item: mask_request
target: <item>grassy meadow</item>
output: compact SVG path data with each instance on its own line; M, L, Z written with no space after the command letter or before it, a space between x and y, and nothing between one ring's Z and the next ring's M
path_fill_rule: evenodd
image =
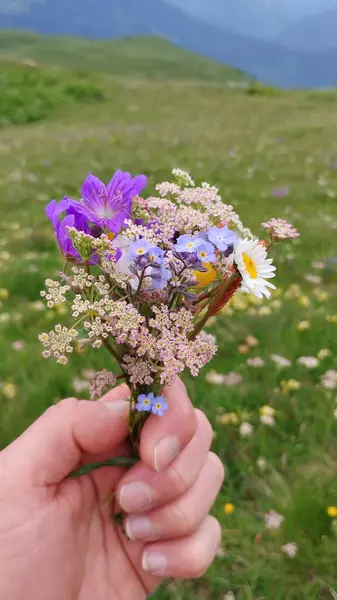
M328 514L328 507L337 507L337 442L337 92L282 92L231 88L226 81L235 79L234 73L215 64L219 76L207 77L207 68L198 70L182 54L175 69L171 54L167 60L159 50L153 68L149 70L145 51L139 77L131 60L113 62L110 75L105 54L100 75L94 61L80 74L78 62L71 65L77 71L66 71L61 43L61 69L22 66L8 51L0 35L0 49L5 56L0 77L0 407L0 448L9 443L51 404L70 394L86 398L92 370L109 364L109 357L100 351L79 347L66 368L42 359L38 333L51 329L56 322L68 320L62 309L47 310L39 295L44 279L56 275L61 263L44 209L50 199L77 195L89 169L106 181L117 168L148 175L150 192L158 181L168 179L173 166L188 169L198 182L207 181L218 186L225 201L233 204L247 225L260 234L259 223L273 216L285 217L302 233L298 242L276 248L277 290L270 301L261 303L241 294L211 326L219 341L219 354L197 379L185 378L193 401L205 410L214 428L214 449L221 457L228 473L214 511L223 526L223 546L213 567L204 579L191 583L169 583L155 596L159 600L303 600L337 598L337 520ZM6 104L1 96L21 97L20 115L29 113L38 86L48 105L36 119L12 118L10 98ZM94 86L95 94L69 93L69 85ZM38 59L26 48L15 54L16 59ZM298 545L295 557L288 556L290 552L289 543ZM44 62L57 65L57 54Z

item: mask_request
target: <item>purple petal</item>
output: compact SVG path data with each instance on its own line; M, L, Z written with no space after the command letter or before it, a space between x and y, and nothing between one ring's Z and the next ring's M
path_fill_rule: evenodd
M105 185L101 180L90 173L84 183L82 187L82 198L84 203L90 211L96 212L97 210L105 208L107 203L107 189Z

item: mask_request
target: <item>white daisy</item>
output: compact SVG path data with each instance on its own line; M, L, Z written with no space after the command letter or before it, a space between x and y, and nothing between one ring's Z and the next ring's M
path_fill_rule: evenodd
M271 294L268 288L272 289L276 289L274 285L270 283L267 279L274 278L276 267L272 265L272 259L268 259L265 247L261 245L258 240L251 240L246 238L237 242L234 254L234 260L243 280L242 288L252 293L259 298L265 296L269 298Z

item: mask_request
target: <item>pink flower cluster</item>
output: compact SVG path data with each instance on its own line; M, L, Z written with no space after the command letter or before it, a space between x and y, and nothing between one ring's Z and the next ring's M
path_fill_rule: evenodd
M260 225L268 232L271 237L273 241L280 241L288 239L294 239L298 238L300 234L298 232L294 227L285 220L280 218L271 218L270 220Z

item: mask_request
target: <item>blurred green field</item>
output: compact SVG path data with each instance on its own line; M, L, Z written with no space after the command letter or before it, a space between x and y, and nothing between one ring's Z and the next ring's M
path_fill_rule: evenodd
M110 363L103 351L79 349L66 368L42 359L37 335L68 316L46 309L39 296L45 278L55 276L61 263L43 208L50 199L78 195L81 183L90 170L107 181L117 167L149 176L149 192L177 166L190 170L196 180L218 185L225 201L233 204L249 227L259 233L259 223L274 215L288 219L302 232L299 242L277 249L278 290L269 303L253 303L241 295L212 326L219 340L219 354L197 380L186 379L194 403L204 408L215 430L214 448L226 465L227 477L215 509L223 528L223 548L208 575L197 583L169 583L155 596L160 600L307 600L337 598L337 521L327 515L327 506L337 506L337 200L337 117L335 92L252 94L243 89L232 89L220 79L209 84L200 76L174 80L170 68L165 82L165 60L161 65L161 77L145 78L146 66L137 78L133 68L114 77L94 75L103 98L98 102L58 102L39 123L2 127L0 136L0 447L4 447L49 405L68 395L88 396L89 371ZM279 528L269 530L262 515L274 510L285 518ZM260 409L266 405L274 409L274 424L262 424ZM288 557L280 547L292 541L299 546L295 558ZM320 357L312 370L296 361L302 356ZM276 364L274 354L288 359L287 367ZM244 429L241 423L252 424L251 436L243 437ZM234 511L227 515L224 505L232 503ZM61 88L69 75L59 75ZM262 415L273 413L262 409Z

